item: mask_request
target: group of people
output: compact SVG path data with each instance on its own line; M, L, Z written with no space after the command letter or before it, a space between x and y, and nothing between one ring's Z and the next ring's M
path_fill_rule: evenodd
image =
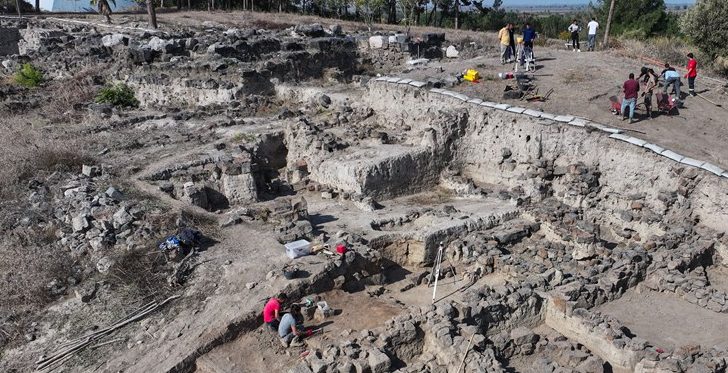
M522 50L533 55L533 42L538 36L535 30L529 23L525 23L521 37L516 38L515 33L515 24L509 23L499 30L498 36L500 47L501 63L505 64L513 62L517 59L522 57ZM581 52L580 35L582 29L577 19L574 19L568 28L571 36L571 45L574 52ZM594 17L587 25L587 51L594 51L596 47L596 37L599 24ZM517 46L522 47L517 49Z
M265 305L262 313L264 322L269 329L278 333L281 342L284 347L294 347L303 345L303 338L308 334L304 328L303 323L304 319L301 310L300 304L292 304L286 314L282 312L283 306L287 300L286 293L281 293L270 299Z
M652 97L655 89L658 85L661 77L663 80L663 93L667 94L669 91L669 87L672 87L675 94L675 103L679 106L681 99L681 88L682 84L680 74L667 62L659 76L652 68L643 67L640 75L636 80L634 73L629 73L629 79L623 83L623 88L624 98L622 101L620 114L623 120L625 120L625 110L629 107L629 117L630 123L634 122L634 113L638 97L642 96L648 118L652 118ZM696 96L695 87L695 80L697 76L697 62L692 52L688 54L687 72L684 76L688 81L689 95ZM644 88L640 95L640 81L644 84Z
M572 50L575 52L581 52L580 38L579 34L582 29L577 19L574 19L570 26L568 28L568 32L570 32ZM599 24L596 20L596 18L592 18L590 22L587 25L587 51L594 51L596 44L596 37Z
M513 23L509 23L499 31L498 36L500 43L501 63L504 64L513 62L527 51L531 54L531 59L533 54L533 43L537 36L536 32L529 23L525 24L522 30L522 36L516 39L515 34L515 27ZM521 48L517 49L516 40Z

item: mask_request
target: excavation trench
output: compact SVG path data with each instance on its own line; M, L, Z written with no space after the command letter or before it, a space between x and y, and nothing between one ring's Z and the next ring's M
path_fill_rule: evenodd
M521 329L548 326L591 351L587 354L619 370L632 370L646 356L641 343L627 333L618 344L586 326L603 316L597 310L656 277L647 267L665 259L643 250L644 237L667 235L672 229L661 221L684 221L684 216L698 217L705 230L724 231L728 228L728 198L721 191L726 181L703 171L695 171L637 147L611 140L606 134L545 119L475 105L408 86L371 82L359 100L375 110L377 123L387 136L344 143L341 128L291 118L242 149L222 149L209 163L195 164L181 173L168 167L152 172L149 181L178 183L198 171L197 179L226 197L230 207L252 207L259 203L280 201L286 193L305 198L312 230L346 242L351 246L350 257L323 259L325 266L307 268L308 279L287 283L283 289L297 300L321 295L342 311L352 323L332 317L337 334L312 342L312 347L327 351L333 343L342 351L350 348L340 343L350 337L362 343L378 334L383 342L377 348L391 360L391 367L415 368L433 362L454 370L466 335L479 334L478 355L466 363L497 367L532 353L531 345L515 346L524 340ZM178 366L180 371L222 372L221 363L239 352L248 357L257 354L246 345L276 341L261 329L258 314L251 312ZM454 269L442 273L441 292L432 307L432 294L426 280L442 244ZM713 246L690 255L678 268L687 273L715 265ZM241 198L233 200L226 177L246 177ZM356 319L350 306L373 306L372 318ZM464 273L477 271L481 279L468 285ZM296 364L296 360L280 358L280 370ZM451 325L433 330L430 319ZM218 163L231 162L236 174ZM361 360L353 351L350 359Z

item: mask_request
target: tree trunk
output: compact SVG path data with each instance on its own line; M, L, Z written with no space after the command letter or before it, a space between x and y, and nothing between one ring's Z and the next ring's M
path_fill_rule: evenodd
M19 19L20 18L22 18L21 8L21 4L20 0L16 0L16 7Z
M35 11L36 13L40 13L40 5L39 7L40 0L35 0Z
M437 3L436 1L433 5L432 9L429 14L426 21L426 25L428 25L429 26L431 21L433 20L433 15L435 14L437 7Z
M176 6L178 11L181 10L181 0L176 0Z
M191 0L187 0L187 6L188 10L191 10L192 9L191 4Z
M155 7L153 3L153 0L147 0L147 12L149 16L149 23L152 28L157 29L158 27L156 17Z
M390 24L395 24L397 23L396 14L396 0L389 0L388 18L387 22Z
M459 0L455 0L455 5L454 3L455 10L454 8L455 14L455 19L454 28L457 29L459 28L459 11L460 5Z
M603 48L608 48L608 41L610 30L612 20L614 11L615 3L616 0L611 0L611 2L605 32L603 44Z

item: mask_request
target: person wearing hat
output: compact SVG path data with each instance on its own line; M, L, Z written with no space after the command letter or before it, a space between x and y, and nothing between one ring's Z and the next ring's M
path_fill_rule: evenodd
M689 59L687 66L687 73L684 77L688 79L689 94L696 97L695 86L694 88L695 79L697 76L697 62L695 58L693 53L688 53L687 56Z

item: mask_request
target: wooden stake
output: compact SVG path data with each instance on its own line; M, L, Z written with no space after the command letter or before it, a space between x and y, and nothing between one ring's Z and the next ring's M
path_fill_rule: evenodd
M465 360L471 347L475 334L474 332L471 336L471 337L465 352L463 356L459 366L456 372L457 373L459 373L463 367L464 363Z

